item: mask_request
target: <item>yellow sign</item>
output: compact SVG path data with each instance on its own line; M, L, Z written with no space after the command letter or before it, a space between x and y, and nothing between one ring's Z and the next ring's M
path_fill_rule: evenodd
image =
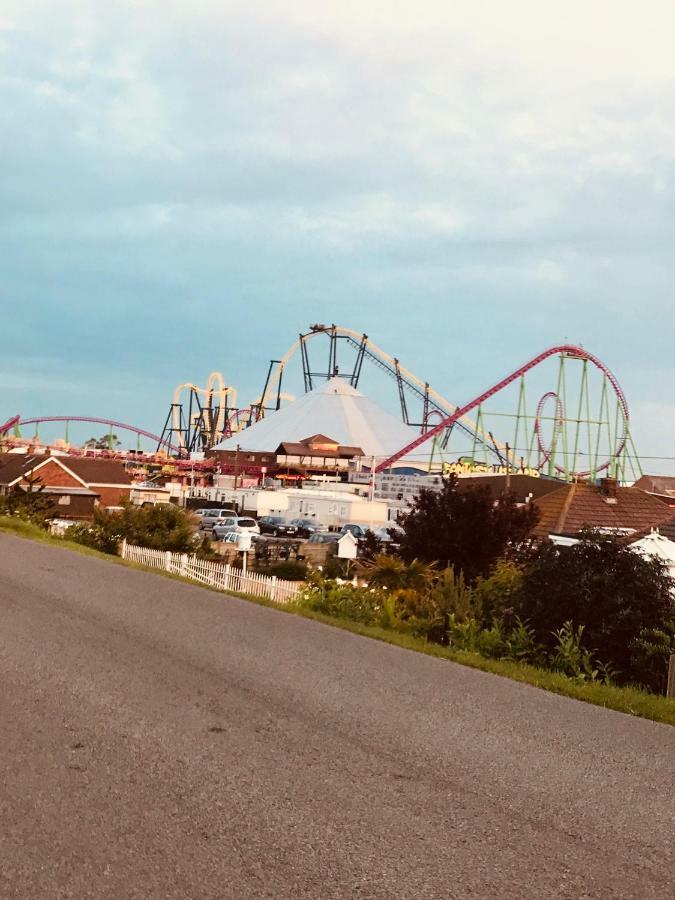
M469 475L474 474L505 475L510 474L514 475L519 474L529 475L533 477L540 477L540 471L534 468L522 466L514 469L514 468L501 465L492 465L464 459L454 463L443 462L443 474Z

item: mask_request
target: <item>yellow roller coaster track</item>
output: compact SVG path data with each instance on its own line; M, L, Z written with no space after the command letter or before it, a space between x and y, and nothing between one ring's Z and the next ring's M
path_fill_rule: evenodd
M324 334L334 333L338 336L348 337L358 347L363 345L369 354L379 359L392 370L398 369L403 379L414 385L423 394L428 391L428 397L451 416L458 407L453 404L400 364L398 360L385 352L365 335L341 326L333 325L317 327L302 337L306 340ZM278 384L287 365L301 347L301 339L297 339L289 348L270 374L266 391L260 402L263 410L275 384ZM467 416L462 416L458 421L473 433L477 434L486 445L494 447L500 452L507 453L506 445L495 440L471 419Z

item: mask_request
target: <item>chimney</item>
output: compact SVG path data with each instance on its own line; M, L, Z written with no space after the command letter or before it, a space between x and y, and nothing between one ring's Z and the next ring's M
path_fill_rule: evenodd
M610 477L606 477L601 479L600 480L599 487L605 501L610 504L617 504L617 494L618 484L617 479Z

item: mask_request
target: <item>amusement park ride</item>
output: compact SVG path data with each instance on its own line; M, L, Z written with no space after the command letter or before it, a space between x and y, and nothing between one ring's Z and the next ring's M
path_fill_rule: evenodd
M188 382L177 387L160 436L117 421L77 416L14 418L0 426L0 438L19 440L23 427L50 422L93 422L134 433L154 443L154 459L173 460L177 466L194 465L189 455L208 450L294 399L285 392L292 361L299 356L302 371L301 390L310 391L322 381L338 375L357 389L367 371L378 372L394 384L402 421L410 427L411 441L387 459L376 460L375 472L384 472L396 464L442 472L458 455L472 464L508 471L530 471L564 480L592 479L608 474L623 482L635 480L643 473L631 437L628 404L616 377L600 359L580 346L561 344L543 351L462 406L455 406L372 342L367 335L340 326L316 324L297 338L283 357L270 361L261 394L245 407L238 406L236 388L227 385L219 372L212 372L204 388ZM314 362L316 349L323 349L321 363ZM528 397L538 398L528 406Z

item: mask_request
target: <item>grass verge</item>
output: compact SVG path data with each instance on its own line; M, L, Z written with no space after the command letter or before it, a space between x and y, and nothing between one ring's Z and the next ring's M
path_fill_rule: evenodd
M293 604L274 603L266 598L228 592L244 599L288 613L297 615L406 649L447 660L595 705L666 724L675 725L675 700L630 687L609 686L597 683L583 682L552 671L510 661L487 658L475 653L460 651L427 642L423 639L407 634L330 616ZM108 555L60 537L51 536L38 526L26 521L9 517L0 517L0 531L75 551L82 554L202 587L223 594L219 590L181 576Z

